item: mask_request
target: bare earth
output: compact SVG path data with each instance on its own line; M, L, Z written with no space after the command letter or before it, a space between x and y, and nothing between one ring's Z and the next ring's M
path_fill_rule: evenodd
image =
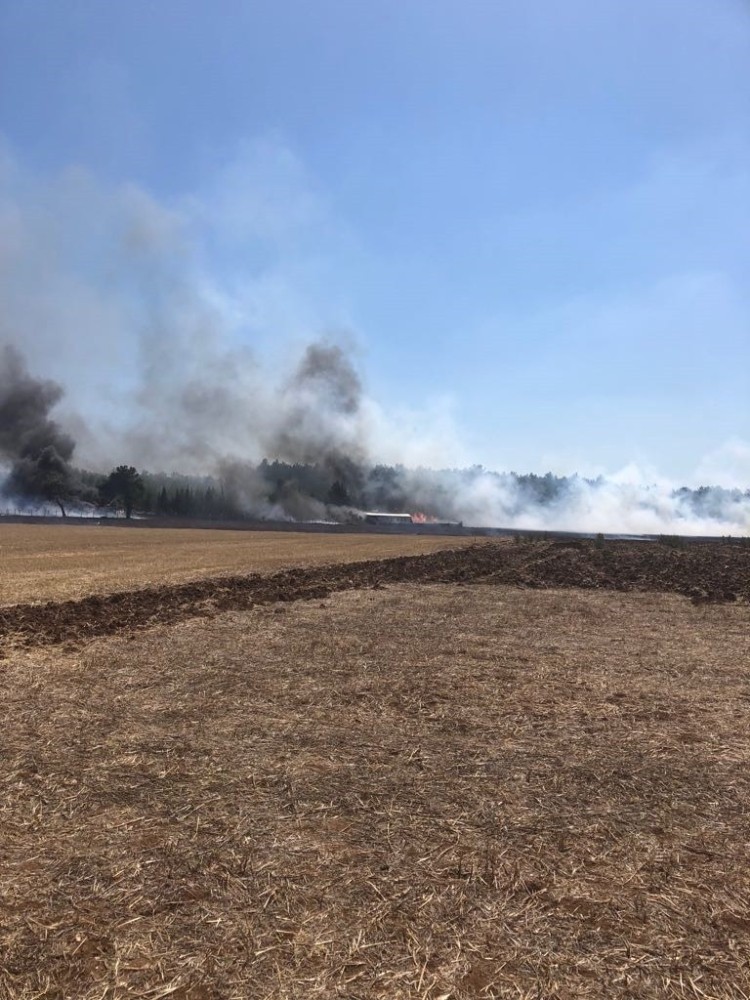
M188 529L122 528L93 524L88 526L0 524L0 605L39 601L77 599L89 594L125 591L153 584L171 584L234 573L267 572L282 568L426 553L448 548L456 548L470 540L457 538L418 536L346 535Z
M179 1000L346 998L469 1000L473 998L747 998L750 994L750 616L747 603L698 603L678 594L532 589L497 583L408 583L335 591L323 599L267 604L96 639L68 652L55 645L14 651L0 664L2 693L0 824L0 998L173 998Z

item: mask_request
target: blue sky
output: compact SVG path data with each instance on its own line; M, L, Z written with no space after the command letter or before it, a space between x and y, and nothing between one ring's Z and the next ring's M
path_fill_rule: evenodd
M273 359L321 331L333 331L353 348L370 393L410 434L431 421L444 437L444 459L520 471L613 472L631 463L683 482L711 479L750 487L750 7L742 0L473 0L318 0L308 2L0 0L0 126L15 207L25 216L57 198L53 215L87 238L86 281L97 282L101 338L123 339L122 289L117 311L100 306L104 278L91 276L104 237L92 231L92 217L107 219L104 203L127 193L188 230L191 265L205 275L215 307L232 316L232 338ZM48 341L25 332L31 362L71 382L95 354L100 366L86 378L90 395L108 393L107 375L125 363L123 347L102 350L53 335L82 312L48 307Z

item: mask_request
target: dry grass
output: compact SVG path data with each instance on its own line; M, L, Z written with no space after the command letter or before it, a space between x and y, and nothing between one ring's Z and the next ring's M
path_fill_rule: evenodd
M264 607L93 643L74 657L50 650L15 656L3 668L1 841L0 998L225 1000L232 998L430 998L746 998L750 993L750 719L748 608L740 605L696 606L674 595L514 590L506 587L402 584L375 591L341 591L326 601Z
M460 546L471 539L422 536L350 535L185 529L121 528L92 525L42 525L0 524L0 605L38 601L77 599L92 594L129 590L148 585L177 583L233 573L267 572L292 566L306 566L400 555L414 555Z

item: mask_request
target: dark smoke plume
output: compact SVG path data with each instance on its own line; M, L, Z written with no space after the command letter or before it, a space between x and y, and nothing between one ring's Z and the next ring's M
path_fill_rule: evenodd
M340 346L324 342L316 342L308 346L284 392L281 418L271 445L271 454L276 458L297 463L316 465L332 480L331 492L327 500L338 506L350 505L354 494L362 489L363 469L369 458L366 440L366 419L363 412L363 393L361 380L351 361ZM311 510L306 516L324 516L324 511L312 511L308 500L288 496L282 498L283 506L295 517L305 516L302 511Z
M341 460L357 461L363 458L360 417L362 388L359 376L339 345L318 342L309 345L295 371L284 388L280 402L280 418L268 443L268 449L271 456L293 462L329 464L334 465Z
M321 343L309 344L292 381L292 385L300 389L308 388L325 395L333 410L346 414L355 414L359 409L362 390L361 380L340 346Z
M64 514L64 503L73 493L73 475L69 464L75 445L72 437L63 431L48 414L63 395L63 388L53 381L34 378L28 371L20 353L12 346L5 346L0 352L0 462L10 465L10 471L4 486L5 492L31 499L52 501L58 504Z

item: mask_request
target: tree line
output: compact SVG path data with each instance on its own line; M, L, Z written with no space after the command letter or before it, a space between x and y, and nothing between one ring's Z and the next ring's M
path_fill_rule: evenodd
M533 505L548 507L563 501L578 482L594 487L604 482L565 476L488 472L480 466L461 470L408 470L401 466L364 466L344 459L333 463L308 464L264 460L258 464L228 464L219 476L196 476L138 471L134 466L118 465L106 475L85 470L49 469L22 492L6 483L6 493L33 501L55 503L63 513L88 507L120 514L220 520L231 520L263 517L309 519L330 515L335 507L337 519L345 519L347 509L393 512L418 511L442 517L456 516L451 507L456 495L475 478L491 476L507 492L509 516ZM750 491L726 490L715 486L674 491L685 507L698 515L720 519L727 504L748 501Z

